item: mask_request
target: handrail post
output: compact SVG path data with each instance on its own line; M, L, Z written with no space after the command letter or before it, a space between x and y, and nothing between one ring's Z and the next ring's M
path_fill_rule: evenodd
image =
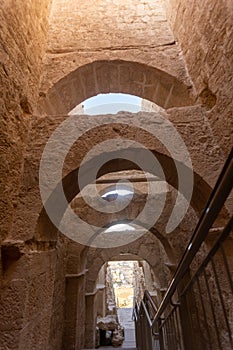
M180 318L183 340L185 349L191 350L195 350L199 348L198 345L198 338L194 335L197 328L197 323L196 325L197 320L192 316L195 314L195 307L194 302L195 304L195 299L193 294L192 291L188 298L186 294L184 295L182 294L183 286L185 286L190 280L190 275L189 271L187 271L181 283L177 288L177 290L180 302L179 308L180 312Z
M192 336L193 330L192 322L190 318L190 316L191 310L189 310L189 306L185 296L181 296L180 301L181 301L179 309L180 313L180 320L182 333L183 341L185 349L192 350L193 350L197 349L196 344L193 343L194 337Z
M158 326L159 340L160 350L164 350L164 339L163 335L162 322L161 318L159 318L158 322Z

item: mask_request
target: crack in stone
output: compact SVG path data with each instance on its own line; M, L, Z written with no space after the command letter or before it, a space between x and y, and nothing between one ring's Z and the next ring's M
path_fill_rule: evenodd
M177 42L176 41L172 41L164 44L158 45L141 45L133 46L135 45L128 46L124 46L106 47L98 48L94 50L83 49L63 50L60 49L56 50L47 50L47 53L50 54L68 54L81 52L82 53L86 53L99 52L108 50L115 51L123 51L135 49L142 49L146 48L151 49L162 47L172 46L177 44Z

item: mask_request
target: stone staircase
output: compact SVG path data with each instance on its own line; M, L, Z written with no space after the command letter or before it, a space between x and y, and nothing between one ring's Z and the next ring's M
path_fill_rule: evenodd
M124 327L125 333L125 339L122 345L121 349L128 349L128 350L132 349L136 349L135 333L135 329L134 322L132 319L133 308L119 308L118 311L118 316L120 324Z

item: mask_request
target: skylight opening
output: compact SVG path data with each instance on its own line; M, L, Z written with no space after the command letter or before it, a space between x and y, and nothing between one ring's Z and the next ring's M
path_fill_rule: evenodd
M121 189L117 189L108 191L101 196L102 198L107 200L108 198L112 197L117 198L119 196L123 196L121 197L127 196L131 196L133 192L132 191L128 189L123 189L123 188Z
M149 112L156 111L161 108L152 102L143 99L137 96L128 94L120 93L110 93L106 94L99 94L86 100L82 103L78 105L73 109L69 113L69 115L77 115L83 114L90 115L94 115L115 114L122 111L133 113L137 113L141 111L145 111Z
M132 226L128 224L115 224L113 225L108 228L107 228L105 232L116 232L131 231L135 231L135 228Z

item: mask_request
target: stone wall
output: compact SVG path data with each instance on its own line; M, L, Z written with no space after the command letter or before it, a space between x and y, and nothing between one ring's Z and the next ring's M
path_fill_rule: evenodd
M56 252L54 244L39 244L33 241L24 242L19 238L13 241L9 239L12 229L12 221L18 205L18 196L24 169L24 158L29 127L38 96L38 90L42 65L41 64L45 48L48 19L51 1L47 0L39 1L29 1L19 0L15 1L3 0L0 6L0 99L1 121L1 160L0 164L1 190L0 218L1 226L0 244L4 239L4 244L1 249L2 256L0 277L1 285L0 320L0 339L1 349L49 349L49 343L51 322L58 310L55 306L60 302L54 300L54 284L62 280L61 275L57 276L56 267L59 261L63 266L62 258L64 251L59 253L60 247ZM59 344L58 333L53 338L54 343ZM55 294L58 299L61 295ZM58 269L62 275L62 270Z
M69 249L67 240L63 236L59 236L54 254L56 258L55 263L49 267L54 272L54 284L51 289L53 293L53 297L52 302L50 313L50 318L49 337L47 343L47 349L61 349L62 347L63 336L65 317L65 304L66 292L65 294L66 286L66 279L67 253L68 249ZM46 299L44 301L46 304Z
M63 320L64 290L65 245L62 239L56 247L42 244L39 246L32 243L21 250L21 257L4 270L4 279L1 290L0 305L0 337L1 349L37 350L46 349L59 349L61 345L61 329Z
M85 251L87 248L69 240L67 248L66 280L65 281L65 294L64 317L64 322L62 322L62 316L59 321L62 328L60 334L62 334L62 350L79 349L83 349L84 345L86 309L85 308L85 290L86 272L85 268L86 266ZM51 349L61 349L58 347L51 347Z
M193 81L201 102L209 109L207 116L211 124L214 135L225 152L228 153L232 146L233 136L233 120L232 116L233 100L233 82L232 77L233 55L233 5L231 0L217 1L208 0L203 3L192 0L188 1L182 0L164 0L167 6L169 19L176 39L180 43L190 76Z
M41 87L42 100L53 85L66 76L83 66L96 61L103 61L122 60L144 64L167 73L191 89L192 84L187 74L184 61L179 46L175 41L166 17L165 9L161 0L149 1L132 0L116 1L104 0L100 2L82 0L77 2L70 0L54 0L51 13L47 52L44 62L44 76ZM91 86L86 87L87 92L83 100L97 93L103 92L103 88L107 89L109 77L108 71L104 71L100 65L95 74L90 66L86 74L91 74ZM88 88L95 86L96 76L102 72L104 75L103 79L105 87L101 86L99 91L93 91L92 95L88 94ZM139 78L134 70L134 80L138 79L138 89L142 84L147 91L148 85L155 84L148 78L146 82L145 77ZM75 79L71 82L75 89L83 89L83 82L75 83ZM123 67L122 76L126 79L131 79L132 73L128 76L127 69ZM84 85L87 78L84 76ZM158 81L163 84L162 78Z
M22 0L13 1L7 0L2 0L0 8L0 94L1 128L0 145L2 158L0 165L1 190L0 211L1 231L0 240L4 240L11 229L12 219L17 203L17 197L19 190L23 169L23 161L28 127L38 94L38 87L40 78L42 57L44 53L49 12L51 0L35 1L30 2Z

